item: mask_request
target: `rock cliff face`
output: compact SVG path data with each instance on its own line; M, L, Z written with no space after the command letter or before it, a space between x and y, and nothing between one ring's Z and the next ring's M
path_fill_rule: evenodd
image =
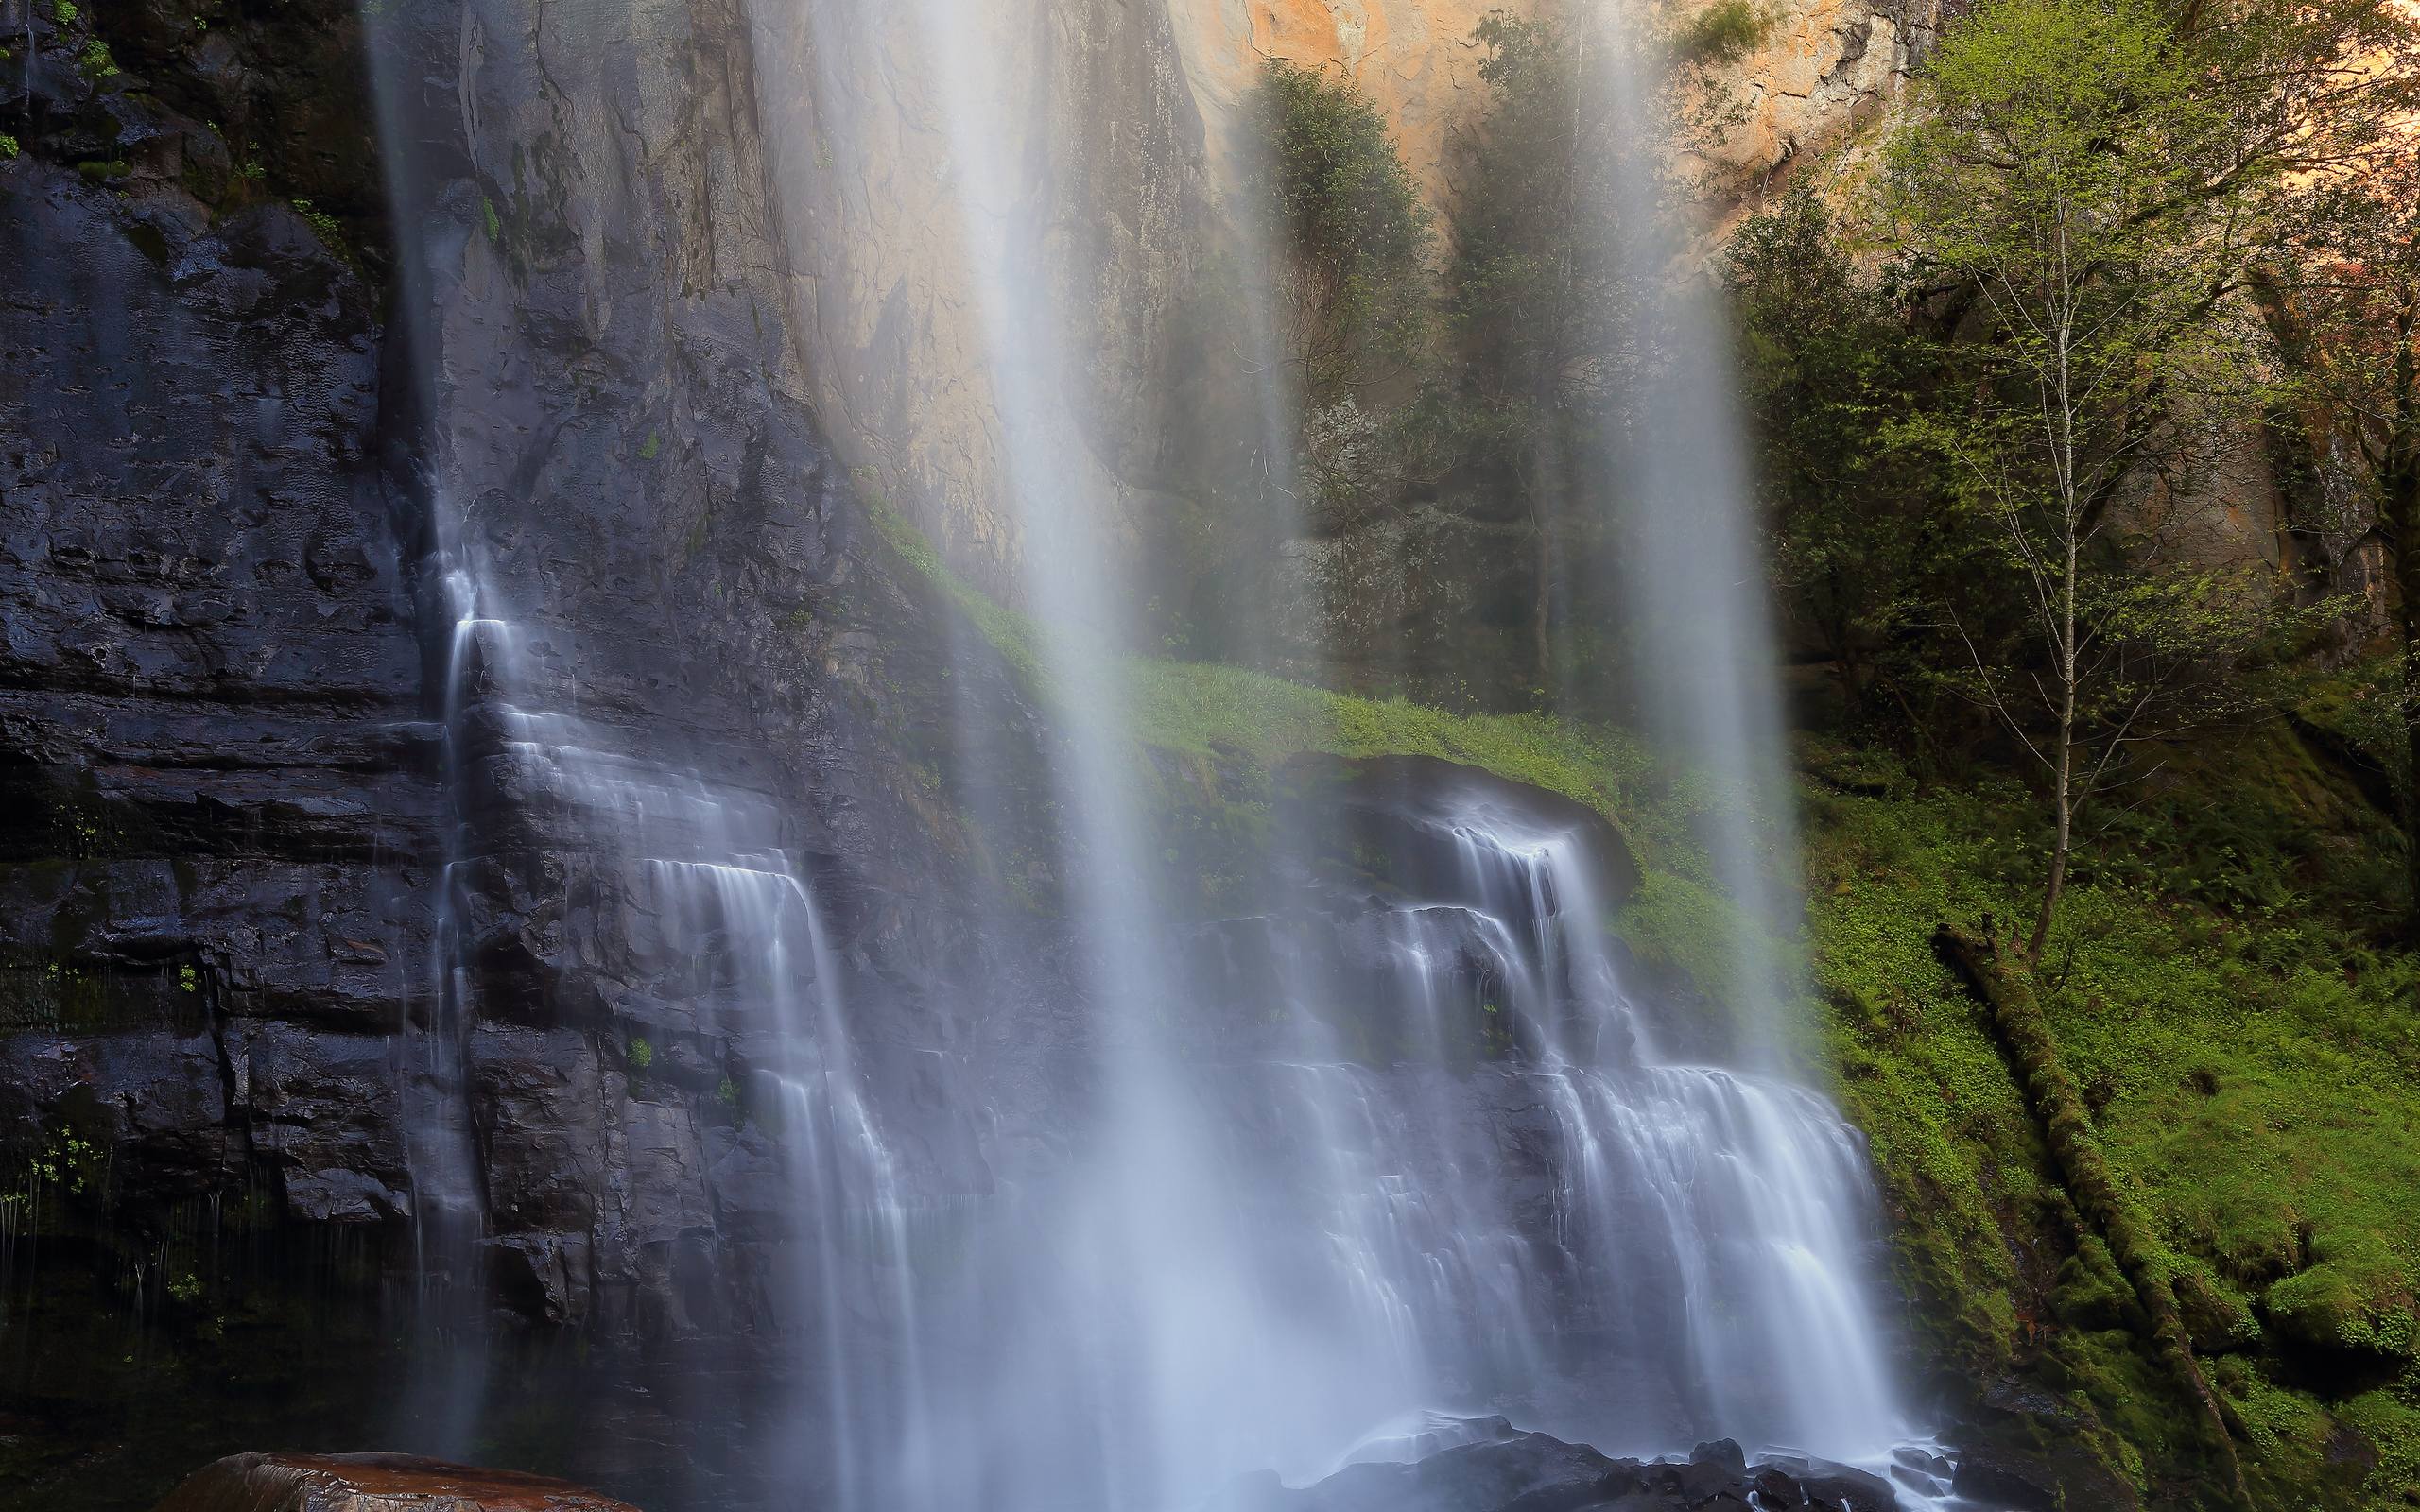
M1243 284L1273 276L1236 215L1235 195L1252 140L1245 106L1265 59L1280 57L1342 71L1378 105L1426 198L1446 209L1486 96L1475 27L1488 13L1570 13L1577 39L1604 18L1536 0L1499 6L1476 0L1025 0L948 18L947 33L1015 84L1017 97L987 126L1006 138L979 145L993 170L967 162L977 146L954 141L942 75L916 7L858 4L754 8L769 140L809 340L812 391L841 455L935 540L953 565L1001 597L1017 598L1020 549L989 348L1041 349L1036 332L991 330L960 250L969 232L1002 237L1017 285L1047 290L1046 318L1071 361L1033 377L1021 396L1083 441L1066 460L1145 556L1165 559L1233 527L1266 466ZM1713 74L1708 112L1721 128L1697 146L1717 220L1752 202L1784 172L1858 135L1896 94L1938 19L1924 0L1793 0L1773 9L1758 43ZM1432 524L1413 515L1387 522L1375 557L1420 551ZM1333 542L1310 541L1297 551L1335 556ZM1326 578L1350 579L1350 565L1318 569Z
M1085 443L1065 464L1092 474L1068 483L1110 497L1132 530L1145 529L1185 478L1200 475L1198 430L1179 419L1201 402L1204 365L1219 357L1201 328L1214 241L1202 129L1164 11L1078 0L1034 0L948 12L949 31L1019 94L994 127L1005 139L977 145L955 139L941 59L927 57L920 8L855 0L809 9L760 4L753 15L768 71L766 106L820 409L840 436L844 452L932 534L954 563L995 592L1012 597L1020 544L1007 506L1000 397L991 391L984 354L991 343L1035 347L1040 332L991 329L963 249L974 218L1005 237L1016 279L1048 288L1061 347L1081 356L1056 392L1032 397L1048 416L1063 416ZM1016 166L1007 179L975 183L974 150Z
M793 1224L767 1141L737 1114L767 1053L764 1022L707 1022L698 995L667 991L637 863L598 839L610 768L769 817L750 839L788 855L824 902L842 972L896 975L903 1005L959 967L944 814L907 776L945 712L934 608L891 578L808 414L745 19L714 3L549 20L474 3L384 12L372 80L349 7L194 18L8 6L0 30L36 42L0 78L15 149L0 168L0 1137L9 1160L0 1246L42 1258L40 1335L0 1397L11 1446L0 1480L69 1506L112 1497L211 1442L218 1401L172 1434L126 1427L147 1379L80 1358L77 1318L161 1320L161 1349L209 1372L267 1296L407 1279L531 1322L580 1323L663 1349L769 1329L767 1267ZM309 1391L376 1372L333 1354L239 1368ZM273 1416L354 1439L384 1435L356 1407L287 1403ZM375 1331L375 1291L354 1289L337 1311Z
M904 1160L943 1195L989 1190L963 1108L1049 1108L1072 1033L1058 942L983 938L967 897L1011 862L1046 893L1019 761L1041 738L1005 676L962 657L947 678L938 607L870 532L838 453L931 524L961 561L1007 584L1019 548L999 504L1003 445L953 227L961 151L888 54L914 43L898 6L546 8L457 0L372 11L373 78L348 9L92 15L5 0L0 31L35 39L0 115L27 121L0 182L0 1142L27 1177L0 1215L85 1295L78 1316L161 1318L175 1366L211 1375L256 1299L224 1295L216 1246L285 1253L259 1292L346 1286L330 1309L359 1339L439 1317L464 1338L573 1325L616 1358L544 1432L617 1476L670 1474L763 1385L734 1360L799 1357L788 1256L803 1208L765 1125L782 1027L694 966L726 947L665 869L720 868L811 890L831 928L817 992L880 988L863 1071L902 1113ZM1038 1L983 9L979 44L1030 93L1005 155L1020 177L981 186L1079 363L1053 395L1140 541L1234 462L1233 245L1218 199L1252 47L1295 48L1368 73L1436 195L1470 85L1467 7L1220 8ZM228 1447L215 1422L148 1434L119 1414L107 1451L0 1481L72 1507ZM63 1442L92 1438L75 1327L56 1320L0 1404ZM312 1381L357 1377L314 1427L359 1442L388 1356L326 1349ZM470 1434L483 1411L475 1379L437 1379L407 1394ZM951 747L951 723L994 728L1009 760L988 765ZM310 1354L323 1336L263 1331L266 1349ZM998 1146L1044 1147L1055 1130L1010 1127Z
M708 789L785 816L783 844L819 874L864 969L940 977L946 888L923 840L954 825L900 779L899 750L937 745L939 652L842 504L847 487L808 410L959 551L1004 580L1017 547L999 512L999 424L955 246L948 136L888 55L916 44L900 7L742 8L735 2L531 20L476 0L417 9L378 23L389 67L372 89L349 13L332 7L313 42L243 10L198 26L130 10L108 28L15 4L36 44L14 86L25 152L0 166L0 329L19 354L0 393L0 574L10 605L0 662L0 898L7 976L0 1119L14 1144L110 1148L112 1195L151 1214L251 1181L285 1218L398 1236L448 1202L486 1213L480 1268L531 1315L708 1329L749 1312L712 1241L754 1172L710 1094L748 1059L654 992L610 921L632 885L590 856L597 799L556 759L531 765L516 718L576 713L591 759L676 761ZM1215 468L1205 398L1232 353L1204 332L1222 300L1220 191L1239 99L1262 53L1334 61L1365 80L1437 197L1472 84L1474 6L1438 2L1122 6L1042 0L987 10L982 40L1028 88L1016 182L985 187L1086 354L1063 403L1138 531ZM1825 12L1784 22L1793 52L1748 71L1826 123L1887 86L1848 38L1909 28ZM454 1173L406 1132L448 1108L474 1157ZM396 181L367 193L375 116ZM633 1077L631 1039L668 1049L667 1071ZM464 619L505 621L507 652Z
M289 206L259 202L215 215L178 180L202 128L165 110L99 99L51 48L38 56L36 106L69 147L111 130L125 157L81 174L30 153L0 166L0 341L12 354L0 398L0 593L8 618L0 660L0 938L8 980L0 1037L0 1124L11 1147L56 1147L69 1133L113 1150L128 1194L168 1205L265 1175L294 1219L372 1223L407 1214L410 1201L386 1039L426 983L429 869L441 811L398 518L374 463L381 394L373 293Z

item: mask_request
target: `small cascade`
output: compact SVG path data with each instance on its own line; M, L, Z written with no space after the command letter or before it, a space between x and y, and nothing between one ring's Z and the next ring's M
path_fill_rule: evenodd
M1272 1199L1298 1211L1260 1225L1319 1235L1338 1315L1357 1317L1373 1419L1426 1408L1495 1412L1620 1452L1654 1452L1718 1436L1876 1465L1910 1435L1891 1388L1862 1282L1877 1213L1859 1140L1820 1096L1788 1082L1660 1058L1652 1016L1624 990L1582 840L1478 802L1405 816L1443 857L1415 894L1325 899L1290 918L1221 926L1217 956L1239 960L1238 939L1272 942L1285 1014L1267 1040L1280 1058L1225 1068L1253 1143L1230 1157L1266 1169L1291 1148L1297 1181ZM1319 1275L1317 1253L1294 1257L1297 1275Z
M1240 1276L1123 1272L1080 1147L1035 1153L1031 1129L1065 1115L1051 1104L994 1106L977 1139L1001 1183L989 1193L950 1192L885 1133L883 1101L851 1067L854 1039L812 895L779 854L733 848L722 862L658 856L642 864L635 953L664 965L654 988L737 1023L778 1026L782 1060L747 1097L770 1099L802 1240L790 1281L802 1389L784 1429L785 1472L833 1509L1180 1506L1237 1474L1270 1468L1298 1485L1356 1460L1442 1446L1433 1423L1495 1415L1619 1453L1669 1454L1705 1438L1735 1437L1755 1453L1808 1453L1899 1474L1909 1487L1932 1456L1894 1402L1863 1285L1877 1215L1858 1140L1820 1096L1789 1082L1658 1057L1654 1006L1625 990L1585 837L1489 802L1411 804L1397 819L1420 842L1417 889L1313 870L1276 912L1213 923L1167 951L1184 964L1198 1036L1172 1046L1211 1137L1196 1157L1216 1194L1190 1222L1215 1231ZM1250 1329L1249 1389L1201 1397L1197 1452L1171 1466L1150 1374L1169 1338L1138 1354L1125 1321L1174 1296L1192 1299L1204 1361L1237 1369L1233 1329ZM619 779L607 790L632 822L695 832L717 799ZM1125 1487L1159 1476L1165 1498L1134 1502Z
M779 807L765 795L717 787L697 773L666 770L615 724L543 704L577 704L550 650L533 647L475 571L454 564L435 574L453 619L444 672L447 775L458 806L441 886L431 1007L400 1040L398 1072L408 1109L421 1325L441 1343L403 1410L446 1444L468 1439L481 1403L480 1246L491 1236L474 1118L474 1024L528 1012L528 1003L477 1001L478 991L545 993L561 975L591 979L613 1017L635 1026L620 1050L638 1080L658 1052L649 1034L743 1047L748 1085L727 1078L721 1096L776 1136L789 1189L779 1206L793 1233L784 1321L829 1381L849 1381L852 1390L814 1392L818 1455L825 1452L838 1505L866 1506L856 1457L922 1399L911 1373L889 1384L884 1361L857 1356L867 1336L914 1337L906 1212L896 1163L860 1084L836 958L800 858L774 843L786 829ZM580 931L533 943L531 877L543 856L571 856L587 897Z

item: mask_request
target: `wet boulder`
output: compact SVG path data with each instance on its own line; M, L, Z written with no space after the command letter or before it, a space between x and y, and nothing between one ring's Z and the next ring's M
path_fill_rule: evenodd
M1754 1507L1782 1512L1897 1512L1901 1502L1889 1483L1855 1468L1793 1457L1777 1457L1753 1465L1738 1444L1727 1439L1700 1444L1685 1462L1616 1459L1540 1433L1514 1433L1499 1419L1489 1419L1492 1431L1412 1461L1355 1464L1309 1486L1288 1489L1268 1475L1237 1481L1206 1505L1203 1512L1745 1512Z
M393 1453L307 1454L238 1453L196 1470L160 1503L157 1512L637 1512L629 1503L560 1481L513 1471L479 1469Z

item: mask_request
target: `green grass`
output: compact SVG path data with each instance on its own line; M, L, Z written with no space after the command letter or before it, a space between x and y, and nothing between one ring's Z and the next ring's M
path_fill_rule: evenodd
M1121 661L1127 713L1136 743L1182 756L1236 758L1269 769L1296 754L1316 753L1353 758L1385 755L1424 755L1468 765L1579 800L1617 822L1624 817L1624 790L1646 781L1650 765L1641 745L1627 735L1535 714L1458 715L1401 699L1373 699L1336 692L1227 664L1136 656ZM868 506L878 530L904 560L959 607L1036 697L1055 701L1039 627L1028 617L999 604L948 567L911 524L887 504Z
M2124 1197L2159 1238L2217 1383L2249 1435L2246 1468L2267 1505L2399 1506L2419 1461L2420 1365L2414 1365L2412 1293L2420 1260L2420 971L2369 940L2376 833L2333 851L2310 820L2309 793L2237 775L2215 799L2182 796L2119 820L2088 850L2044 971L2044 1006ZM2024 919L2040 856L2035 809L2016 792L1880 798L1819 791L1812 799L1809 929L1843 1106L1868 1132L1895 1219L1902 1271L1933 1345L1957 1371L1983 1380L2015 1366L2066 1386L2090 1418L2144 1452L2155 1484L2177 1414L2153 1383L2130 1383L2133 1349L2075 1263L2053 1268L2072 1219L2045 1172L2028 1112L1979 1016L1931 959L1925 940L1935 920ZM2342 1430L2360 1432L2379 1454L2375 1470L2342 1452ZM2244 752L2271 773L2289 756L2269 740Z

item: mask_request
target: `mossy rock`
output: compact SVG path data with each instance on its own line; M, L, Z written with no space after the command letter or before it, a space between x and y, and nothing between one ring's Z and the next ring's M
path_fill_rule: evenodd
M2287 1349L2323 1356L2366 1357L2382 1366L2407 1366L2419 1360L2412 1309L2408 1297L2383 1301L2335 1264L2322 1263L2271 1285L2261 1300L2271 1338Z
M2142 1323L2140 1304L2100 1239L2088 1235L2060 1267L2050 1299L2061 1319L2074 1328L2091 1332L2139 1328Z
M2173 1280L2181 1316L2196 1351L2204 1355L2220 1355L2256 1348L2260 1340L2260 1326L2249 1308L2199 1264L2187 1264Z

